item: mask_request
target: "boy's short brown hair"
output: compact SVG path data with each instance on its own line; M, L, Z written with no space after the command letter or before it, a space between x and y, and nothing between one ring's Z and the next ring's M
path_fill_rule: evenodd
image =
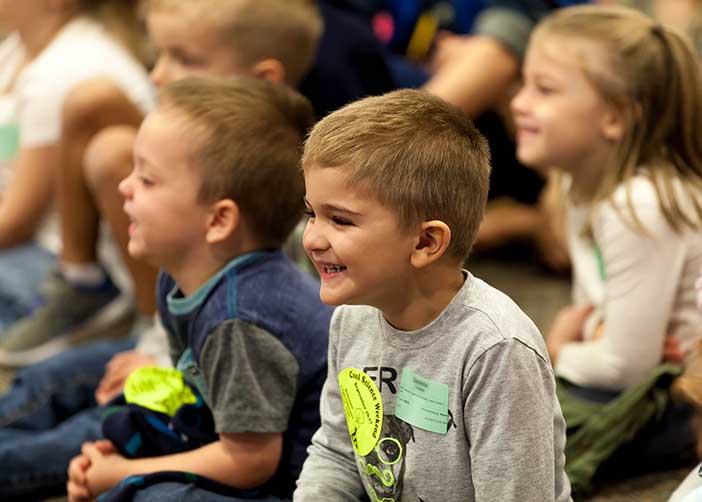
M193 161L202 169L202 184L199 191L199 199L205 203L228 198L237 203L253 237L261 247L281 246L302 216L303 209L304 182L300 168L301 149L305 134L314 121L313 108L306 98L284 85L247 77L237 77L228 79L200 78L189 78L164 86L159 93L159 108L181 114L197 142Z
M303 157L304 168L342 167L350 172L349 184L367 187L379 201L396 212L402 229L413 230L423 221L436 219L445 222L451 230L452 236L447 253L463 259L469 254L484 212L489 182L490 162L488 144L469 119L457 108L426 92L406 89L354 102L329 115L313 128L305 145Z
M219 29L222 42L231 46L236 63L244 67L250 67L265 59L276 59L283 64L285 71L285 81L292 86L297 86L312 66L323 29L323 23L316 0L143 0L143 10L146 15L154 11L172 12L190 17L193 21L202 20Z

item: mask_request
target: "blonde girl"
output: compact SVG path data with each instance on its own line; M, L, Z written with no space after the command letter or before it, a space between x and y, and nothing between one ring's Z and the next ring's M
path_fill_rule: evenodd
M118 0L0 0L0 25L8 34L0 47L0 329L25 314L38 292L38 287L53 264L61 245L57 224L54 220L54 190L59 181L58 172L67 152L61 143L64 132L62 112L67 105L67 98L77 85L94 78L109 79L122 89L129 101L146 111L153 101L151 85L141 60L145 53L145 45L135 15L135 2ZM104 120L121 122L130 118L121 116L122 109L105 109ZM116 296L113 286L105 295L97 294L98 301L105 303ZM0 337L0 350L13 350L18 348L10 345Z
M568 244L573 264L574 304L560 311L546 339L556 373L561 379L560 393L568 427L572 402L564 403L565 396L575 396L586 404L607 402L610 410L617 399L639 390L644 397L650 389L666 385L666 372L661 367L665 335L673 335L685 349L701 336L702 316L695 306L694 280L702 264L702 97L699 65L690 43L680 34L631 9L623 7L581 6L561 10L543 21L532 35L524 66L524 86L512 103L518 131L518 157L523 163L540 168L556 166L563 174L568 210ZM601 462L648 425L645 418L670 409L660 400L647 401L627 415L633 420L613 420L621 434L593 436L601 452L574 468L577 459L568 458L574 489L586 487ZM684 410L670 447L690 448L693 442ZM655 460L639 452L637 463L661 460L671 452L653 448ZM579 425L585 424L595 408L580 407ZM569 429L570 442L577 427Z

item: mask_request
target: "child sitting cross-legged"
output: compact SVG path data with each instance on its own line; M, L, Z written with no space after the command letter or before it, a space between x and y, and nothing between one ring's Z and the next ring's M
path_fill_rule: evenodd
M518 156L522 162L539 169L557 168L562 177L561 194L567 217L567 241L573 265L573 304L563 308L555 319L546 340L558 379L558 394L567 425L566 468L575 496L587 494L599 479L673 467L694 453L691 407L670 401L670 386L682 368L665 364L666 336L677 339L684 354L702 337L702 313L696 308L694 283L702 264L702 151L699 132L702 127L702 87L699 61L689 41L678 32L634 10L625 7L589 5L565 8L544 19L532 35L524 64L524 86L511 103L517 124Z
M280 248L302 213L302 176L298 167L301 141L314 116L308 100L284 86L245 77L228 81L188 79L163 87L158 108L144 120L135 142L135 170L120 184L130 222L128 252L145 259L162 268L158 284L158 309L168 334L173 360L188 385L178 396L189 396L211 412L212 429L207 430L208 414L197 416L189 433L176 429L184 443L158 449L174 436L166 429L162 442L146 444L157 414L142 401L134 400L126 406L128 416L137 418L116 423L135 430L108 428L126 409L108 407L102 428L108 438L136 437L137 447L133 441L88 443L70 465L68 488L70 500L83 500L111 490L106 499L174 500L184 490L215 501L218 493L231 497L289 497L311 436L319 424L318 397L326 371L325 357L330 310L318 301L315 281L286 258Z
M508 297L462 269L484 212L490 168L487 143L461 111L422 91L403 90L353 103L326 117L311 131L303 156L308 220L302 243L321 276L321 300L330 305L343 305L334 312L330 329L328 375L321 397L321 427L314 437L293 498L297 501L405 500L570 501L570 486L564 471L565 425L555 393L555 381L543 339L532 322Z

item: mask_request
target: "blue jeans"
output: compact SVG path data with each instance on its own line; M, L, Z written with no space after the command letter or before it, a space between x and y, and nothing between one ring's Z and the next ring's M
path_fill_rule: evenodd
M0 331L30 312L33 305L39 295L39 288L56 262L56 256L36 244L27 244L0 251Z
M284 500L274 497L268 497L256 499L242 499L233 497L229 497L204 490L189 484L173 483L166 482L154 485L138 491L132 500L134 502L177 502L181 501L186 502L242 502L254 500L257 502L284 502Z
M102 341L72 349L40 363L19 370L8 393L0 399L0 493L0 501L12 497L33 498L63 490L67 479L66 470L71 459L79 453L83 442L97 440L101 435L101 408L97 406L94 397L95 390L104 373L105 365L116 353L133 348L135 341L130 338Z

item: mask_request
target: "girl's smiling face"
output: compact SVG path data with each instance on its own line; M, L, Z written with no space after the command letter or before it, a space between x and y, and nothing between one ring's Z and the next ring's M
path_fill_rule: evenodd
M528 49L523 70L524 83L522 88L511 102L517 128L517 157L525 164L540 168L558 167L576 176L599 176L604 168L602 159L609 158L621 136L621 125L620 114L601 97L583 70L581 56L584 50L578 50L577 41L560 36L541 34L534 37ZM596 58L600 48L590 43L587 50L595 52L587 57Z

